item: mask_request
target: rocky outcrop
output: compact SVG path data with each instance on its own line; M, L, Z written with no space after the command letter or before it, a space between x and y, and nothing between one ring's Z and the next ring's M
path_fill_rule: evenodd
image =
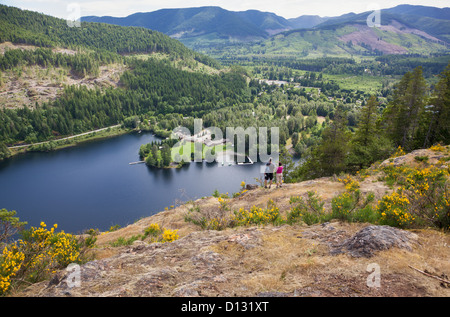
M244 250L256 247L260 242L259 238L260 234L256 228L249 229L218 231L204 231L194 232L179 240L169 243L155 243L149 244L141 242L134 246L123 248L122 252L117 255L105 259L92 261L81 266L78 274L80 279L78 284L71 283L73 275L73 271L63 271L53 277L50 282L41 283L34 286L34 288L44 288L39 291L39 296L55 296L59 297L74 296L105 297L138 296L166 296L187 297L207 295L218 295L215 285L234 280L233 276L225 273L230 264L222 255L209 248L222 242L229 246L236 245Z
M372 257L376 252L390 249L395 247L412 251L411 244L416 243L418 238L416 234L402 230L387 226L369 226L362 229L353 236L342 243L334 247L331 252L333 254L347 253L354 257Z

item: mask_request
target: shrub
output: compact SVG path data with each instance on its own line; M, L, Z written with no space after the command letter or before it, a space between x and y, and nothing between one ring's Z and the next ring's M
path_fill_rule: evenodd
M403 156L406 154L402 147L400 146L395 150L397 151L393 154L392 154L390 158L394 158L398 157Z
M165 229L162 235L162 241L163 243L168 242L172 242L179 239L179 235L177 234L178 230L173 230Z
M235 225L245 226L253 224L258 225L265 225L270 223L274 224L278 221L281 221L279 209L272 200L268 201L267 208L263 208L255 206L252 206L250 210L247 210L243 208L240 208L239 211L235 211L233 219Z
M307 206L303 199L303 197L295 196L291 197L289 203L294 206L290 208L289 212L287 213L286 220L288 224L292 224L302 219L303 215L307 212Z
M343 179L340 179L339 177L338 181L343 183L345 186L346 190L351 192L356 190L360 188L360 183L352 178L348 175L347 176L347 177Z
M429 157L427 156L415 156L414 159L419 162L427 162L429 159Z
M232 216L231 218L229 204L227 198L222 198L224 197L218 196L219 208L209 208L201 210L197 203L192 203L192 207L188 211L184 218L186 222L190 222L201 227L204 230L224 230L225 228L234 226Z
M19 250L18 246L14 242L14 244L4 247L2 255L0 258L0 295L7 293L11 286L12 280L16 275L21 268L25 257L24 253Z
M21 232L21 239L12 244L6 245L0 258L0 294L4 294L11 288L13 284L20 285L23 283L34 283L45 279L48 275L56 270L61 269L72 263L76 263L80 264L85 260L84 253L91 245L83 239L74 236L63 231L56 233L57 225L48 230L45 223L42 221L39 227L32 227Z
M120 229L120 225L116 224L118 225L111 226L109 230L108 231L108 232L112 232L116 231Z
M131 237L127 239L123 237L120 237L115 241L110 244L114 247L127 246L132 245L136 241L145 239L149 237L151 242L158 243L172 242L178 239L179 237L176 230L172 230L161 228L158 223L153 223L145 229L143 235L136 235Z
M415 216L418 225L423 226L431 226L444 229L449 229L450 207L448 197L450 198L448 180L448 171L434 167L418 169L412 171L406 179L405 185L403 189L410 202L410 213Z
M442 152L445 151L445 147L440 144L436 144L438 145L431 146L429 149L432 151L438 152Z
M111 241L111 246L114 247L128 246L133 244L136 241L140 240L142 238L139 236L133 236L127 239L126 239L123 237L119 237L116 241L112 242Z
M324 203L320 197L318 196L316 192L308 191L308 197L306 201L301 197L295 196L290 198L290 203L292 206L287 214L287 222L291 224L299 220L301 220L307 224L307 225L311 225L322 221L325 215L324 210Z
M409 212L409 208L410 204L409 200L402 190L400 190L389 195L384 196L381 201L380 200L377 207L377 211L380 217L380 223L386 225L403 228L411 226L415 219Z
M157 237L161 232L161 230L158 224L152 224L147 228L145 229L144 234L144 239L148 237L149 235L153 237Z
M363 199L361 196L360 190L347 191L333 198L331 204L332 209L330 217L334 219L337 219L351 222L355 221L364 222L369 221L373 221L373 210L369 205L374 199L374 194L370 193Z
M380 180L385 181L388 185L392 185L397 184L402 185L406 184L406 179L409 174L414 170L413 168L404 166L400 166L388 165L389 166L385 166L381 169L384 173L384 176L379 179Z
M384 179L392 183L400 185L398 191L384 197L380 202L378 208L381 223L399 227L428 226L449 230L450 220L450 207L448 203L449 191L448 178L449 174L448 170L438 168L431 166L424 168L416 168L388 166L383 168L386 175Z

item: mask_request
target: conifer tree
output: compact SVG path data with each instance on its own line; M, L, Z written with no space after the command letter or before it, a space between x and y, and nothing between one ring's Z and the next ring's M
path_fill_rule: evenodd
M445 144L450 144L450 62L440 77L440 81L436 84L433 95L431 99L429 108L427 112L428 118L426 128L425 138L423 146L424 148L433 145L434 143L441 142Z
M384 114L384 119L387 124L387 132L395 145L400 146L408 150L414 149L417 145L418 141L417 134L419 130L420 120L424 113L425 107L425 102L427 86L422 74L422 67L419 66L411 72L406 73L395 89L393 101L387 108Z
M336 174L346 169L346 159L349 148L349 140L350 136L347 127L348 120L342 109L338 107L334 115L333 122L326 128L324 130L322 134L322 141L318 148L318 160L320 164L320 168L324 176Z
M361 168L370 166L374 162L385 157L392 149L391 143L389 139L387 139L379 129L377 123L379 119L378 110L378 102L376 96L371 96L365 106L361 110L358 127L351 141L351 149L348 162L350 167L361 169Z
M347 169L347 158L349 150L349 143L350 135L347 126L347 118L341 107L338 107L334 115L332 123L323 130L321 142L308 153L306 155L307 158L304 164L300 165L292 174L292 178L298 181L337 174Z

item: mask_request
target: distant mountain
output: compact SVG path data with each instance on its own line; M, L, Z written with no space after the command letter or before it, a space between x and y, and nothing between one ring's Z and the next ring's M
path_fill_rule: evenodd
M243 12L235 12L226 10L219 7L199 7L197 8L173 9L164 9L152 12L144 13L137 13L123 18L86 16L82 18L82 21L91 22L99 22L127 26L143 27L162 32L174 38L185 38L201 36L213 34L222 39L231 38L243 40L252 39L265 38L275 33L291 29L289 21L272 13L266 13L255 10L251 10Z
M291 26L293 29L312 28L328 20L330 18L326 17L321 17L317 15L304 15L296 18L292 18L288 20L290 22Z
M437 19L446 20L450 20L450 8L440 8L424 6L416 5L399 5L393 8L389 9L382 10L393 14L412 15L424 17L428 17Z
M288 20L273 13L267 12L263 12L255 10L249 10L241 12L235 12L238 16L244 20L252 23L258 27L258 28L263 30L270 35L278 33L287 30L292 29L292 23Z
M144 27L164 33L183 42L187 47L206 52L211 48L227 51L229 46L245 42L255 42L259 52L270 51L274 53L288 51L298 55L308 55L315 51L315 55L358 54L367 55L440 52L447 50L450 42L450 8L441 8L407 5L400 5L393 8L381 10L381 28L368 28L367 18L371 11L358 14L350 13L335 17L325 17L306 15L291 19L286 19L273 13L254 10L238 12L230 11L217 7L206 7L175 9L166 9L145 13L138 13L122 18L89 16L82 18L82 21L99 22L128 26ZM271 43L260 44L269 39Z
M381 25L377 27L369 27L367 20L372 11L358 14L351 13L336 17L328 18L323 22L311 28L294 29L280 33L268 39L245 46L239 45L202 50L217 59L255 58L272 58L276 59L281 57L304 58L325 57L378 56L386 54L417 54L421 55L438 54L448 54L450 45L450 20L449 8L439 9L440 8L408 6L404 5L389 9L381 10Z
M179 39L184 39L214 34L217 38L228 39L252 40L266 38L284 31L302 28L311 28L328 20L329 18L312 15L306 15L291 19L287 19L270 12L263 12L256 10L238 11L230 11L214 6L205 6L205 7L170 9L163 9L152 12L140 13L133 14L126 17L96 16L88 16L82 17L81 21L92 22L96 22L127 26L143 27L158 31Z
M423 33L424 37L429 37L431 36L450 44L450 8L440 8L423 6L407 5L400 5L393 8L381 10L381 25L388 26L401 24L400 28L407 29L416 30L415 34ZM363 12L365 13L355 14L353 13L331 18L324 22L316 26L316 28L325 28L329 26L338 26L354 24L366 24L368 15L372 12Z

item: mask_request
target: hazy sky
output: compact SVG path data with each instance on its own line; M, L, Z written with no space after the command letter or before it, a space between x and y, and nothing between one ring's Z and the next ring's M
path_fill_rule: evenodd
M352 12L359 13L372 10L373 4L377 5L380 9L393 7L400 4L407 4L422 5L440 7L449 7L449 0L405 0L401 1L393 0L348 0L344 1L328 0L218 0L211 1L201 0L167 0L163 1L147 0L75 0L0 0L0 3L7 5L39 12L65 19L74 14L76 10L75 8L79 8L80 14L82 16L94 15L103 16L107 15L121 17L137 12L149 12L164 8L180 8L206 6L219 6L225 9L235 11L244 11L250 9L273 12L286 18L292 18L304 15L337 16L346 13ZM70 6L74 4L77 6Z

